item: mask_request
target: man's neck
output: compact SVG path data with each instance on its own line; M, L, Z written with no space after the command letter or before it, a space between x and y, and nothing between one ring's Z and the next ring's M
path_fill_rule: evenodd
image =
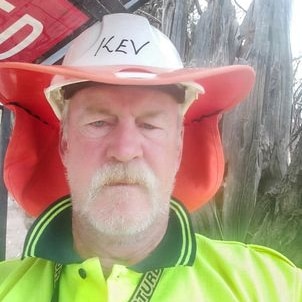
M129 266L138 263L147 257L158 245L162 239L167 229L168 220L158 222L147 229L135 235L110 236L100 232L94 228L88 223L75 215L73 215L73 233L75 248L78 253L82 258L87 259L93 257L99 257L105 276L109 275L114 264L117 264Z

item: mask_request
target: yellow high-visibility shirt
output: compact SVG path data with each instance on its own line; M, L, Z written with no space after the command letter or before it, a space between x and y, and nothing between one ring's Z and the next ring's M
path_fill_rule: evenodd
M277 252L265 247L209 239L193 232L189 216L180 204L172 200L168 229L159 246L143 261L133 266L114 265L111 273L107 279L103 275L101 264L98 258L82 259L74 252L71 228L71 208L70 199L66 198L53 205L35 223L27 236L22 260L5 261L0 264L0 302L32 301L43 302L55 301L60 302L113 302L144 301L161 302L165 301L180 302L201 302L302 302L302 271L286 258Z

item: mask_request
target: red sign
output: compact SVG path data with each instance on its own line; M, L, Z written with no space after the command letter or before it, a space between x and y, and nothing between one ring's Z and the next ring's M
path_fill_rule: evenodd
M63 46L61 42L72 35L75 31L89 21L90 17L80 10L69 1L65 0L0 0L0 61L14 61L35 62L40 58L51 51L57 45Z

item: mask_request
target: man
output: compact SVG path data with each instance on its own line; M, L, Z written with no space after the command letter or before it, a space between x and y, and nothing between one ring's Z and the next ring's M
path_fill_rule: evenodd
M267 248L232 242L214 241L193 233L189 217L181 202L191 211L198 207L217 190L222 178L223 162L217 126L220 113L243 99L251 89L254 77L252 69L246 66L225 67L209 70L184 68L173 45L162 33L150 26L146 19L135 15L117 14L109 15L79 36L68 51L62 66L43 66L20 63L3 63L0 67L2 79L7 89L2 88L3 102L17 114L12 141L17 134L33 136L40 128L31 127L31 133L23 130L27 123L39 123L52 129L58 121L39 103L18 92L23 76L30 74L32 80L26 88L34 93L48 86L46 96L61 124L60 139L60 155L65 169L71 196L61 198L40 215L27 236L22 260L3 262L0 267L0 301L18 301L245 301L302 301L302 272L283 256ZM39 189L41 182L30 181L41 197L64 193L64 185L58 189L51 185L53 193ZM53 156L45 151L38 166L52 170L45 160ZM61 184L60 165L53 168L60 180L48 179L48 184ZM43 149L42 145L30 144L31 151ZM21 195L26 209L25 196L30 194L24 189ZM14 191L13 182L7 175L7 184ZM6 169L11 173L12 155ZM41 181L46 176L38 168ZM29 210L38 207L30 203ZM32 162L39 156L31 156ZM21 132L20 118L23 122Z

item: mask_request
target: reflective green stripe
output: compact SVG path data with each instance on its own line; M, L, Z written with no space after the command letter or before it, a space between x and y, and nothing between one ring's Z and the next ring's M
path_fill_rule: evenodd
M29 238L26 239L26 245L23 257L31 256L35 256L35 251L36 245L41 235L48 225L53 219L56 216L67 208L71 206L70 197L67 198L56 204L50 209L46 211L46 215L42 215L36 222L34 227L31 233L30 234Z
M181 253L178 261L176 265L184 264L188 264L192 251L192 242L190 234L191 234L190 225L187 215L183 209L178 203L173 200L171 202L171 207L175 212L179 219L182 228L183 244L181 251Z

